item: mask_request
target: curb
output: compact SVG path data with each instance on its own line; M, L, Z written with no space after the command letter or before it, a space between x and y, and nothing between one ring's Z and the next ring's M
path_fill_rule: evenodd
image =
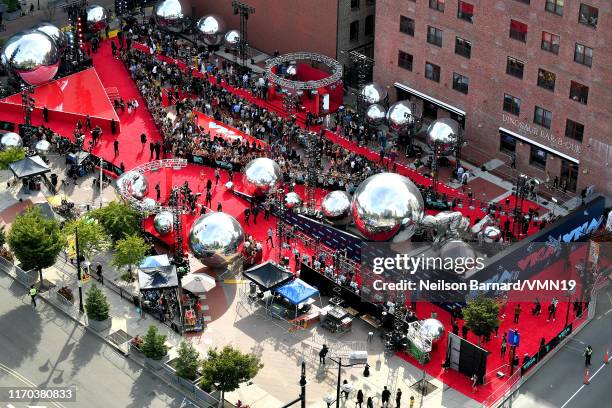
M43 296L38 297L41 299L47 304L52 306L55 310L68 317L89 332L93 334L100 339L106 344L110 346L125 358L135 363L144 370L153 375L158 379L189 400L196 408L206 408L199 405L191 400L190 396L186 395L183 389L182 389L173 383L168 381L156 371L150 369L142 362L136 359L127 352L127 353L118 347L108 339L99 333L67 313L50 300ZM1 268L5 275L6 275L25 288L26 286L14 276L10 273Z

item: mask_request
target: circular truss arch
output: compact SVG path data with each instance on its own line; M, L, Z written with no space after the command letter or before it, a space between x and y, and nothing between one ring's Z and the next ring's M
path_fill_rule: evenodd
M343 67L340 62L330 57L321 54L310 52L296 52L281 55L270 59L266 61L265 75L270 82L286 89L303 90L315 90L341 81L343 77ZM316 80L302 81L287 79L273 72L273 68L293 61L308 61L321 63L330 68L331 72L327 77Z

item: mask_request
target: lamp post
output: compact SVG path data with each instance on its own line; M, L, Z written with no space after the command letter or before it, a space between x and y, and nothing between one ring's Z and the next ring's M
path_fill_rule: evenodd
M280 408L286 408L291 406L300 401L300 408L306 408L306 387L307 383L306 378L306 373L305 362L302 362L301 367L301 375L299 383L301 390L300 394L298 398L290 402L282 407ZM329 402L327 407L329 408Z
M338 357L337 360L329 356L329 360L333 361L334 363L338 364L338 368L336 389L336 393L335 404L336 408L340 407L341 378L342 368L351 367L361 365L365 363L361 363L343 364L342 361L342 357ZM351 383L343 384L342 390L349 394L353 387ZM325 397L324 400L328 405L329 408L334 401L332 397ZM327 398L332 398L332 400L328 401Z
M79 245L78 234L78 229L79 228L75 227L75 247L77 263L77 277L78 281L79 303L79 310L82 314L84 311L82 295L82 291L81 268Z

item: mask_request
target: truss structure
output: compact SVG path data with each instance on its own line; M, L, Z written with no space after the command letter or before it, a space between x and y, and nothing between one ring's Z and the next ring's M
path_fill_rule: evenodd
M286 54L267 60L266 64L265 75L271 83L281 86L283 88L299 90L315 90L341 81L343 77L343 67L340 62L330 57L320 54L309 52L298 52ZM273 69L278 66L293 61L308 61L321 63L330 68L331 72L329 76L317 80L303 81L289 80L275 73Z

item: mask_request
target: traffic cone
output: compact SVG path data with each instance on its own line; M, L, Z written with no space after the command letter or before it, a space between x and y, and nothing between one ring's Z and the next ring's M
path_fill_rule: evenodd
M604 358L604 362L605 364L609 364L610 360L609 355L609 351L607 348L605 354Z
M589 385L590 384L589 375L589 371L590 370L586 369L586 373L584 383L585 385Z

